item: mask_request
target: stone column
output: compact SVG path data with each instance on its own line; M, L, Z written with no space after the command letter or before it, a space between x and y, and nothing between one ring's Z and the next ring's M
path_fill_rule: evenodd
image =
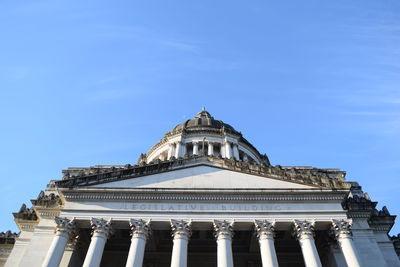
M105 244L108 238L112 233L111 222L103 219L93 218L91 220L92 232L92 236L90 244L84 262L83 267L99 267L101 262L103 252Z
M233 157L236 159L234 160L238 160L240 159L239 154L238 144L236 143L234 144L233 145Z
M130 222L131 232L132 230L131 237L132 235L131 242L126 267L142 267L143 260L144 256L145 247L149 232L149 225L150 221L139 220L131 219Z
M300 244L304 260L306 267L322 267L318 253L315 245L314 238L314 223L306 221L294 220L294 233Z
M232 242L233 232L233 223L225 220L222 221L218 220L214 220L214 230L215 236L217 240L217 267L233 267Z
M279 267L275 248L274 243L274 224L269 222L266 220L255 220L255 227L260 247L261 256L262 262L262 267Z
M191 223L183 220L173 220L172 218L171 222L173 242L173 246L171 262L171 267L187 267L187 250L189 238L191 234L191 230L190 227Z
M175 156L175 145L173 143L169 143L169 146L167 158L168 160L172 158L171 157Z
M214 154L214 147L212 142L208 142L208 154L209 156L213 156Z
M352 238L351 229L351 224L347 221L343 220L338 220L332 219L332 231L336 238L339 244L347 264L350 267L360 267L361 265L358 254L354 246Z
M182 157L181 151L182 149L182 143L183 142L180 141L176 142L175 154L175 158L179 159L177 158Z
M198 155L198 142L193 142L193 155Z
M233 157L233 153L231 145L231 143L227 141L224 143L225 153L225 158L228 158L229 159Z
M56 235L53 240L44 261L41 267L58 267L61 261L66 246L70 238L74 231L75 227L74 221L66 218L55 217L56 227Z

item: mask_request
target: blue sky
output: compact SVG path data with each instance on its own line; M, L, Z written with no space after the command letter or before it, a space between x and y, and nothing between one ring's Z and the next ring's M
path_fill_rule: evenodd
M339 168L347 171L347 179L358 181L380 207L386 204L391 213L400 214L399 196L400 148L400 2L395 0L329 1L49 1L5 1L0 2L0 124L0 156L2 188L0 214L0 231L16 230L11 213L38 196L50 179L61 179L61 169L73 166L135 163L140 153L145 152L169 130L177 124L192 117L204 106L216 117L234 126L263 153L269 156L272 164L313 166L323 168ZM395 234L400 231L400 222L390 233Z

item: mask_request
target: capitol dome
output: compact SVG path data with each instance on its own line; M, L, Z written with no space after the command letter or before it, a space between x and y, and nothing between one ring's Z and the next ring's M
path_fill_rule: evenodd
M238 161L246 161L257 164L266 165L270 165L267 155L261 155L255 147L243 137L241 133L228 124L220 120L216 120L209 112L203 109L194 118L181 123L165 134L163 138L149 150L146 154L142 156L140 160L149 163L159 160L163 161L167 160L199 156L205 156L226 158Z

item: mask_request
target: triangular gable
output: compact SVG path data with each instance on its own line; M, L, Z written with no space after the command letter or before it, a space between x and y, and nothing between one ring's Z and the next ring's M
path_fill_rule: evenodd
M181 188L198 188L231 189L300 189L315 188L315 186L306 185L298 183L290 182L272 178L249 174L229 170L207 166L195 166L161 173L133 178L111 182L98 184L89 187L102 188Z

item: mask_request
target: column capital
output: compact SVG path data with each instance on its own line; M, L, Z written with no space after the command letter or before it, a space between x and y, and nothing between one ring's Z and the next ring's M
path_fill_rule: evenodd
M257 235L257 237L259 240L268 239L272 239L274 238L274 234L275 228L274 229L275 222L270 222L266 220L255 220L255 227Z
M91 221L92 235L96 235L103 236L107 239L113 233L111 225L111 221L107 221L101 218L91 218Z
M331 229L336 239L348 238L352 238L351 226L351 222L347 220L342 219L340 220L332 219L332 225Z
M214 230L214 234L217 239L232 239L234 233L233 230L234 221L220 220L214 220L213 222Z
M315 223L314 221L310 221L312 222L305 220L304 221L298 220L294 220L293 222L294 224L293 233L297 239L313 238L315 229L314 227Z
M70 219L63 217L65 218L60 217L56 217L54 218L56 225L56 230L55 228L56 235L60 235L64 236L68 238L74 233L76 229L74 220L70 220Z
M191 235L191 221L188 221L171 219L170 224L171 222L172 233L172 237L175 239L189 239L189 238Z
M134 219L130 219L130 223L131 233L132 238L140 238L145 240L148 238L150 231L150 220L145 221L145 220L140 219L138 220Z
M138 220L134 219L130 219L129 222L130 228L131 226L131 234L132 238L141 238L145 240L146 240L150 233L150 220L145 221L145 220L140 219Z

